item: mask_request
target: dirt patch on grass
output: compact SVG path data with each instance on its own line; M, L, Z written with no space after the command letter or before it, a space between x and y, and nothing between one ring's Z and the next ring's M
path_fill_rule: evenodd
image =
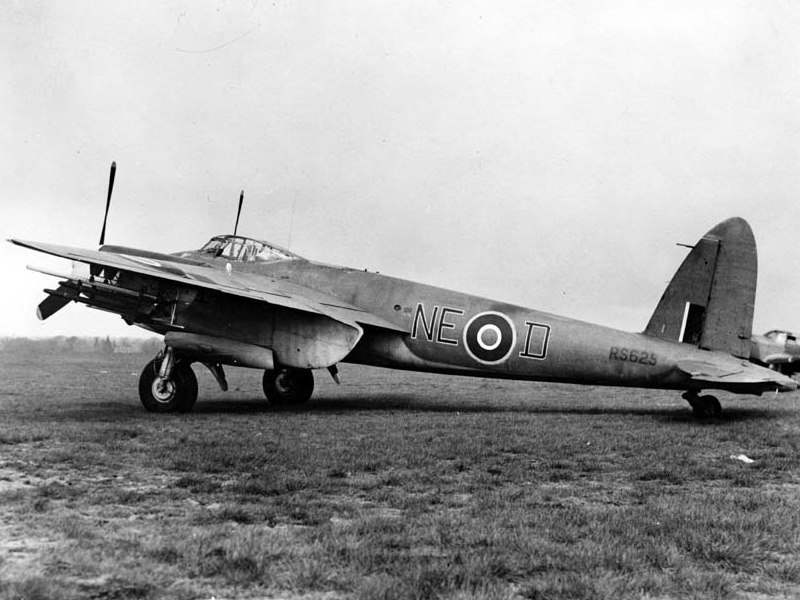
M31 489L45 481L40 478L32 476L13 468L6 466L0 466L0 494L7 492L19 490Z
M0 581L17 581L25 579L33 575L40 575L44 573L46 561L44 559L45 552L58 548L58 543L51 538L33 533L26 523L19 521L16 511L0 507Z

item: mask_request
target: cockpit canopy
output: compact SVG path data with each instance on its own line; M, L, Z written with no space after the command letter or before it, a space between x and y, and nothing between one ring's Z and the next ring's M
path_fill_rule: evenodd
M199 250L200 255L209 255L214 258L221 257L229 261L244 262L272 262L300 258L299 256L281 247L261 241L240 236L228 235L214 237Z
M788 342L791 344L796 344L797 340L796 336L790 332L785 331L781 330L771 330L764 335L774 342L781 344L785 344Z

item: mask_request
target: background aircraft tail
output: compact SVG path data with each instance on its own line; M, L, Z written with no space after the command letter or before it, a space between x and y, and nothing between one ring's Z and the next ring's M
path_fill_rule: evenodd
M740 218L730 218L717 225L698 241L675 274L663 295L644 332L648 336L694 345L704 349L721 351L743 358L749 358L757 273L757 254L753 233L747 222Z

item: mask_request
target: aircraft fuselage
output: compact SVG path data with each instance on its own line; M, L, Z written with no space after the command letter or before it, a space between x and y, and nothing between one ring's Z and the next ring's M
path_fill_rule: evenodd
M327 291L344 302L363 308L402 328L406 334L365 326L364 335L345 361L381 367L473 376L624 386L688 389L696 387L676 366L679 360L718 361L735 364L739 360L723 353L701 350L687 344L678 345L659 339L571 319L540 311L365 271L326 265L303 260L293 260L264 265L236 264L234 269ZM208 300L190 303L175 315L175 322L187 331L216 336L227 330L232 338L271 348L276 333L284 319L292 319L291 311L280 307L265 310L263 304L246 300L214 302L212 293ZM735 390L737 385L703 386Z

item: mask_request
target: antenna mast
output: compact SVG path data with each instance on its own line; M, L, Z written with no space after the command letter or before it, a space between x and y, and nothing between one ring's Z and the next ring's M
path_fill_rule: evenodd
M105 239L106 225L114 182L116 169L116 165L115 161L111 164L110 172L107 200L103 225L100 238L99 245L103 246Z
M233 235L235 236L237 232L238 228L238 225L242 207L244 191L242 190L240 194L240 195L237 214L235 226Z

